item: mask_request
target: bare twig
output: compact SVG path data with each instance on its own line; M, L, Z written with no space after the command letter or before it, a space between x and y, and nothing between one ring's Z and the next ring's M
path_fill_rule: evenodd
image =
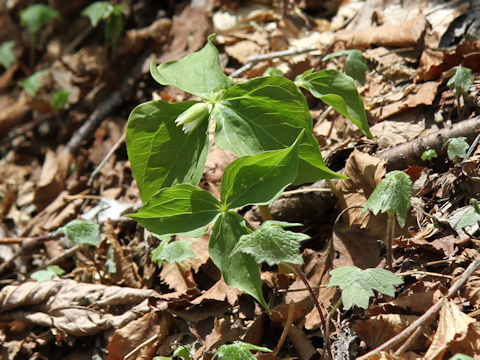
M368 359L382 351L385 351L390 349L400 342L406 340L414 333L417 328L422 326L441 309L444 299L449 299L463 286L469 277L480 265L480 260L474 260L468 267L461 276L449 289L445 297L440 299L421 316L401 332L383 344L357 359L358 360L364 360Z
M138 75L141 74L141 70L145 61L152 51L147 47L139 58L138 61L119 89L115 91L92 113L86 121L71 138L61 154L74 154L78 149L82 141L90 137L90 136L105 118L122 104L126 95L130 93L134 87L134 83Z
M273 356L276 356L281 348L287 336L292 325L293 316L294 312L295 305L293 301L293 300L289 303L288 312L288 313L285 325L283 331L279 340L276 347L275 348L272 353Z
M91 174L87 182L87 186L90 186L92 183L94 178L97 174L103 167L106 163L118 149L123 143L125 140L125 135L126 137L125 131L109 151L104 158Z
M421 162L421 156L423 152L429 149L434 149L440 155L443 146L448 139L458 137L466 137L469 142L474 140L476 131L480 130L480 116L463 121L446 128L444 128L431 134L394 147L377 152L377 156L387 161L387 166L388 170L401 169L407 168L409 165Z
M297 55L309 52L317 51L319 47L315 46L309 46L311 47L303 48L291 49L263 54L255 56L249 57L246 64L230 74L230 77L236 77L241 75L253 67L253 65L259 62L267 60L289 56Z

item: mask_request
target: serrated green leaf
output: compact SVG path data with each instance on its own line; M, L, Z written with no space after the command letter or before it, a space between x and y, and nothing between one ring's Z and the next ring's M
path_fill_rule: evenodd
M465 67L461 65L454 67L455 71L454 75L451 77L447 83L450 89L454 89L455 96L459 96L462 92L464 95L468 95L469 90L474 77L472 73L471 69Z
M15 62L17 58L13 50L15 46L15 42L13 41L5 41L7 42L3 42L0 46L0 63L5 69L9 69Z
M106 271L107 273L114 274L117 272L117 269L114 256L114 248L111 244L108 249L108 254L107 252L108 257L105 263Z
M345 55L346 56L345 63L345 73L349 76L358 81L364 86L366 79L366 73L368 69L365 58L360 50L354 49L350 49L348 50L344 50L332 53L324 57L322 60L325 61L332 58Z
M188 55L181 59L167 62L158 66L152 61L150 70L153 77L156 81L163 85L171 85L206 100L214 100L220 90L228 89L234 84L233 80L227 77L221 68L217 49L212 43L214 36L213 34L208 37L207 44L199 51Z
M21 26L26 27L28 32L31 37L38 32L42 27L52 20L57 19L62 19L58 11L48 6L41 4L36 4L28 7L20 12L20 22Z
M403 280L388 270L375 268L363 270L353 266L345 266L330 271L331 276L328 287L337 286L341 288L342 292L342 300L345 310L349 309L354 305L365 309L368 308L370 297L374 296L373 290L392 297L395 295L395 285L403 284Z
M224 359L227 360L255 360L256 358L250 351L250 350L266 352L272 352L270 349L246 343L240 342L231 344L223 345L219 348L215 354L212 359L218 358L220 360Z
M301 224L270 220L263 223L258 229L251 233L241 236L234 248L230 256L240 252L254 256L257 263L267 262L270 266L284 262L286 263L303 264L303 259L300 253L300 242L310 238L308 235L284 230L283 227L300 226Z
M252 296L259 301L269 312L269 308L263 296L259 265L255 261L250 255L240 253L236 254L231 257L229 256L233 249L236 243L242 235L248 234L250 231L246 226L243 218L230 210L221 214L217 219L212 229L210 238L209 247L210 258L213 262L220 270L226 283L230 286L237 288Z
M69 92L66 90L63 89L56 91L53 96L51 101L52 107L55 112L64 108L68 102Z
M297 87L288 79L276 76L256 78L236 85L227 90L217 102L214 107L212 115L216 122L215 141L218 147L232 152L239 157L253 155L266 151L283 149L292 145L304 128L306 133L300 145L299 152L300 159L298 173L294 183L298 184L315 181L321 178L339 178L343 177L327 168L321 155L318 144L312 133L312 121L305 98Z
M91 4L84 9L80 14L89 18L91 23L93 27L96 27L100 21L109 17L111 13L112 9L112 5L107 1L98 1Z
M447 153L450 160L453 160L457 158L464 158L469 147L469 145L466 140L466 137L458 137L456 138L452 138L448 140L448 142Z
M180 114L196 103L191 101L182 103L172 104L161 101L150 101L136 107L129 116L126 137L127 150L133 174L137 182L143 204L147 202L155 192L162 188L182 183L197 185L202 177L209 146L207 133L208 121L204 121L186 135L181 128L176 126L175 121Z
M296 77L295 84L308 90L316 97L328 105L332 106L334 109L354 123L367 137L374 138L370 131L364 108L363 101L359 94L352 78L342 73L332 69L326 69L318 72L308 71Z
M296 142L291 146L285 149L265 152L252 156L245 156L238 159L233 162L225 169L221 186L221 196L222 204L229 209L233 209L252 204L267 204L279 197L285 188L295 180L297 174L298 164L298 146L304 133L302 132Z
M163 240L159 246L152 251L152 261L158 262L160 267L163 261L170 263L177 263L181 264L185 260L192 257L195 257L195 253L189 248L193 241L176 241L170 242Z
M422 153L421 159L424 161L429 161L433 159L433 158L437 158L438 155L434 149L428 149Z
M78 244L86 244L94 246L97 246L99 242L99 237L100 233L98 224L93 223L77 219L75 219L64 226L61 230L63 230L67 236L73 243Z
M30 277L35 280L39 282L50 280L56 276L60 276L66 273L63 269L56 265L49 265L51 266L47 266L45 270L41 270L33 272Z
M48 69L44 69L39 71L38 71L33 74L25 79L22 83L22 87L29 95L34 96L35 96L37 92L44 84L43 80L42 80L45 75L51 71Z
M168 188L164 188L155 193L139 212L127 216L133 218L150 231L158 235L171 234L179 234L198 229L203 227L213 221L220 211L219 208L220 204L214 196L205 190L186 184L180 184Z
M402 228L405 224L406 216L411 205L410 200L412 193L412 182L409 176L404 172L396 170L386 174L385 179L378 185L370 196L360 215L369 210L376 216L379 212L392 212L396 214L398 222Z

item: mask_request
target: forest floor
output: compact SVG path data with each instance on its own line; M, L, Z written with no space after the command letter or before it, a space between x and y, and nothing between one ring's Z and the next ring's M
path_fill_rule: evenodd
M62 16L39 29L33 46L25 27L20 25L20 13L33 1L17 0L0 4L0 44L14 40L12 62L5 48L0 52L0 305L0 359L151 359L157 356L171 356L180 345L191 346L193 359L210 359L221 345L240 341L276 350L271 354L254 353L258 359L353 359L442 359L461 353L480 359L480 317L479 222L472 200L480 199L479 92L480 51L477 1L322 1L120 0L124 25L117 48L106 41L103 21L95 28L81 12L91 0L48 1ZM264 264L262 268L263 294L273 311L269 314L251 297L227 285L208 255L209 234L189 240L195 256L176 263L152 261L151 253L161 242L132 219L123 216L139 209L140 198L127 155L124 136L130 111L138 104L155 99L178 103L191 97L175 87L158 85L149 74L150 63L174 60L201 49L212 32L224 71L237 81L261 76L272 66L290 80L309 69L333 68L344 72L345 56L322 60L328 53L348 49L360 49L368 64L365 84L357 83L374 139L367 138L348 120L306 92L316 135L327 166L350 177L336 182L341 200L334 197L323 181L293 189L270 206L274 219L304 224L301 230L311 238L302 243L302 268L328 319L329 348L326 352L322 321L301 279ZM375 188L391 170L403 170L413 181L411 205L404 228L396 225L393 244L394 272L403 279L393 298L375 292L367 309L335 307L341 292L335 287L327 287L332 269L351 265L363 268L387 268L385 239L387 215L358 214ZM218 197L223 170L236 157L216 148L209 153L201 185ZM99 225L99 239L74 243L59 230L76 218ZM472 83L458 95L447 83L458 65L472 70ZM245 215L253 225L260 224L259 210L253 205ZM451 140L460 138L456 156L447 155ZM436 150L437 158L421 160L428 149ZM466 213L474 220L466 226L457 226ZM29 82L23 81L40 70L47 70ZM413 323L418 325L411 333L401 332ZM405 335L392 344L386 342L400 333Z

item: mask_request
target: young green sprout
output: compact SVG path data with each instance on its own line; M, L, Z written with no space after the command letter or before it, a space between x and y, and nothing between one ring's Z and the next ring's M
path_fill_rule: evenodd
M45 26L50 22L56 19L61 20L61 16L58 11L48 6L41 4L34 4L25 9L20 12L20 22L21 26L26 27L30 40L30 67L32 68L34 64L35 60L35 55L36 39L38 31Z
M393 251L392 251L394 232L394 215L396 214L397 221L402 228L405 224L407 213L411 205L410 200L412 193L412 182L410 178L406 173L397 170L387 173L384 180L378 185L370 196L360 214L361 215L369 209L376 216L379 212L386 213L388 217L386 238L387 240L387 259L389 270L393 272Z

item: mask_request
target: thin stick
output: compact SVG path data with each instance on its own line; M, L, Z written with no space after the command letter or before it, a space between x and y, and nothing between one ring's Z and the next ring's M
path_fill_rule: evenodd
M317 46L309 46L311 47L303 48L291 49L263 54L255 56L249 57L246 64L229 75L233 78L241 75L253 67L254 64L262 61L289 56L302 54L304 53L311 52L319 50Z
M287 336L292 325L293 316L295 305L293 300L291 300L289 304L288 311L287 319L282 333L277 345L273 351L272 354L274 358L278 353L282 346Z
M397 350L394 355L397 356L407 351L408 349L418 337L419 336L421 332L423 327L421 326L419 326L413 333Z
M462 162L463 163L464 163L469 159L473 152L476 148L480 140L480 133L479 133L468 150Z
M332 192L331 188L305 188L301 189L297 189L288 191L284 191L282 194L282 198L284 196L287 196L299 194L314 192Z
M319 314L321 323L322 323L322 328L324 336L324 341L326 352L331 360L333 358L329 344L329 339L325 336L328 332L326 329L327 323L326 325L326 320L323 314L322 309L319 303L318 298L311 287L305 275L302 271L298 265L293 264L289 264L295 271L305 285L309 292L311 297L313 300L316 308Z
M113 155L123 143L125 140L126 135L124 131L121 136L99 164L91 174L87 182L87 186L91 186L92 183L94 178L97 174L103 167L106 163Z
M127 353L123 359L126 360L133 356L137 351L153 342L159 338L161 336L158 334L155 335L153 335L153 336L142 343L140 344L130 352L128 354Z
M467 268L462 275L449 289L445 297L440 299L421 316L401 332L383 344L357 359L358 360L366 360L378 354L379 352L389 350L398 343L407 339L416 329L424 324L441 309L444 299L449 299L463 286L469 277L480 265L480 260L474 260Z
M398 273L395 275L400 276L404 276L417 275L430 276L447 278L452 279L455 277L451 275L449 275L438 273L425 271L417 270L410 270L412 271L407 271L402 273Z

